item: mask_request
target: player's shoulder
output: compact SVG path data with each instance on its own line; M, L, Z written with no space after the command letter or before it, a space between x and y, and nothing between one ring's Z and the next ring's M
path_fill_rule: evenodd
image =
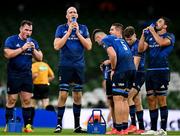
M39 65L40 63L40 61L37 61L32 64L33 65Z
M6 38L8 39L5 40L12 41L17 40L18 39L18 35L12 35Z
M37 67L37 62L33 62L35 63L32 63L32 67L33 69L36 65Z
M38 46L38 41L33 38L31 38L31 42L32 42L36 45Z
M37 42L37 40L36 40L32 37L30 37L30 41L33 42Z
M170 36L174 37L174 34L169 32L167 32L161 35L165 37Z
M104 38L115 39L117 39L117 37L113 35L108 35Z
M102 40L104 41L109 39L110 37L109 36L111 35L106 35Z
M87 29L87 25L83 24L78 24L80 29Z
M67 27L67 24L61 24L56 27L59 29L62 28L60 29Z
M116 37L112 35L107 35L101 40L105 43L108 44L112 44L114 41Z
M87 25L83 24L77 24L82 27L87 27Z
M167 32L166 34L165 32L165 37L171 40L175 41L175 35L172 33Z
M169 33L168 31L167 36L171 36L171 37L175 38L175 35L173 33Z
M48 63L41 61L41 65L48 66L49 66Z

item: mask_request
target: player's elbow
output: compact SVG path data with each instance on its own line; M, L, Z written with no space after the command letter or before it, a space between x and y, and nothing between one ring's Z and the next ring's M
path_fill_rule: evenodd
M11 57L11 55L7 53L4 53L4 56L6 59L10 59Z
M144 48L138 48L138 53L142 53L144 50Z
M161 41L163 42L159 42L159 46L166 46L171 45L169 43L165 42Z
M54 47L54 50L58 51L59 49L56 47Z
M85 49L90 50L92 49L92 44L93 43L89 42L87 48Z
M54 48L57 52L59 49L57 45L58 44L54 44Z
M11 57L7 55L4 55L6 59L10 59Z
M43 60L42 57L36 57L35 59L40 62Z
M92 46L88 46L87 49L89 52L92 48Z
M50 83L53 79L54 81L55 76L53 74L50 78L49 76L49 81Z
M92 48L92 43L90 39L87 39L84 47L87 49L85 50L91 50Z
M138 52L143 52L144 50L144 46L143 45L139 43L138 48Z
M55 76L53 74L51 77L51 80L54 80Z
M38 58L40 62L41 61L43 60L43 54L40 50Z
M59 49L59 44L56 39L54 42L54 48L57 52Z
M54 50L58 50L57 45L57 44L58 43L54 42Z
M42 61L43 59L41 56L38 60L38 61Z
M42 61L43 60L43 56L42 52L37 52L39 53L34 56L34 57L36 61Z

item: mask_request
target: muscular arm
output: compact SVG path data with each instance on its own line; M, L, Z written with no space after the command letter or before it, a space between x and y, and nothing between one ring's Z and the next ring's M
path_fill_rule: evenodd
M14 50L14 49L5 48L4 51L4 56L8 59L13 58L20 54L24 51L23 48L19 48Z
M8 59L13 58L20 54L29 48L32 48L32 44L30 43L25 43L22 47L15 49L5 48L4 51L4 56ZM33 47L34 49L34 44Z
M38 61L42 61L43 57L43 55L41 51L39 50L34 49L32 55L33 53L33 57Z
M151 26L149 29L155 40L160 46L167 46L171 44L171 43L170 39L166 38L163 38L158 35L155 31L153 27L152 29Z
M54 49L57 50L61 49L65 44L70 35L72 30L68 29L67 33L61 38L55 38L54 43Z
M108 47L107 50L107 54L108 52L109 59L111 63L111 68L114 69L116 68L117 60L117 56L115 50L114 51L113 47Z
M81 43L84 47L85 49L90 50L92 49L92 43L90 39L91 38L84 38L79 32L75 33L77 34L77 36L79 39Z
M142 53L142 51L143 53L146 49L147 51L148 45L145 41L144 33L143 31L139 41L138 48L138 52Z

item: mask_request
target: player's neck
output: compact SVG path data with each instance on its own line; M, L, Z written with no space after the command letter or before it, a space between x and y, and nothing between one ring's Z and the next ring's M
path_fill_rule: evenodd
M69 26L71 22L69 21L67 21L68 26Z
M21 34L18 35L21 40L25 40Z
M119 38L123 38L121 34L120 34L116 36Z
M167 33L166 29L161 29L163 30L156 32L160 35L161 35L165 33Z

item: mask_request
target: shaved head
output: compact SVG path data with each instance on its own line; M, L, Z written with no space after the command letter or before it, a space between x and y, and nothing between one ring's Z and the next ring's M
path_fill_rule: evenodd
M75 11L77 14L77 9L74 7L69 7L66 12L67 14L72 11Z
M100 29L95 29L93 32L91 37L93 41L99 43L97 44L102 45L101 40L102 42L102 39L107 35Z

